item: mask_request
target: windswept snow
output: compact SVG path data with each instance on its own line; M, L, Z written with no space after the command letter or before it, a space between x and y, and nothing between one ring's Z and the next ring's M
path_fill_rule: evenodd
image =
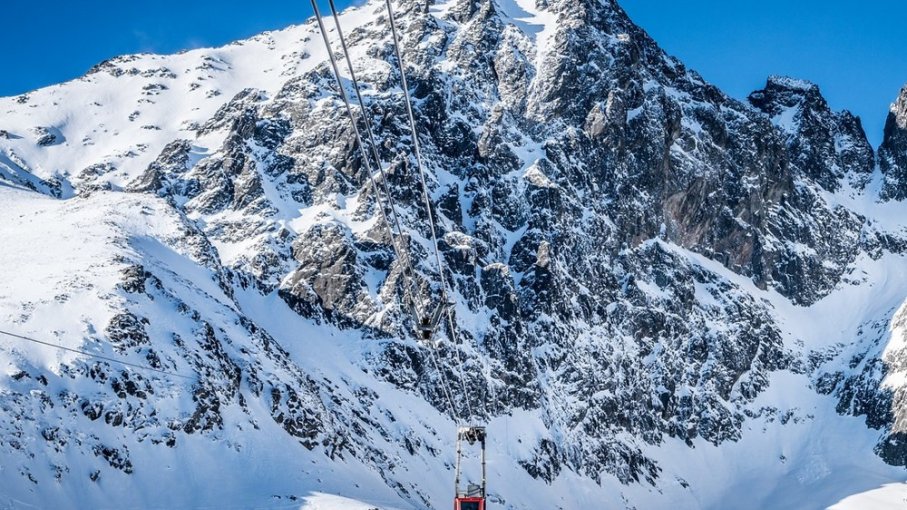
M907 504L907 483L890 483L882 486L881 487L847 497L829 508L829 510L892 510L903 509Z
M541 69L543 58L549 52L557 25L557 14L548 8L542 9L538 8L535 0L497 0L506 20L510 21L526 36L535 43L536 56L535 61L535 70Z
M360 501L356 501L345 497L316 492L309 496L304 497L302 506L300 507L296 504L288 505L288 507L298 508L301 510L400 510L399 508L386 506L376 506L377 502L373 502L365 503Z

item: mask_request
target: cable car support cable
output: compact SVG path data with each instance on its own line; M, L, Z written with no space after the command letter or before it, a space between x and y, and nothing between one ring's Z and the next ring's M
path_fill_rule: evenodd
M68 347L61 345L6 331L0 330L0 334L13 338L51 347L61 350L79 354L129 367L162 374L174 377L186 379L194 379L194 377L171 372L149 366L129 362L75 348Z
M437 239L434 218L432 211L421 153L420 145L411 104L407 81L400 49L399 39L396 27L391 0L385 0L387 5L389 25L392 33L394 50L401 79L401 87L404 94L406 110L410 128L414 153L421 183L423 199L429 222L433 245L443 292L443 298L447 298L447 286Z
M367 110L355 72L343 32L334 0L329 0L332 17L337 30L342 49L363 119L371 154L381 173L383 186L397 232L403 238L403 231L396 208L395 202L388 186L388 179L380 156L377 151L378 144L375 139L372 127L372 120L367 114ZM461 388L463 392L465 406L469 417L474 415L472 410L466 385L462 362L456 344L452 341L460 378ZM456 331L447 299L446 285L443 269L438 270L445 288L441 298L445 301L435 310L448 317L452 340L455 340ZM402 259L404 270L408 269L409 273L408 277L412 279L415 272L408 252L401 249L397 255ZM434 235L435 230L430 208L426 201L429 218L431 224L436 258L440 264L440 257ZM412 307L415 311L415 319L420 322L426 315L426 310L420 309L415 303ZM424 177L420 171L423 196L427 197ZM432 335L437 328L437 324L433 324L440 316L433 321L429 320ZM440 373L440 366L436 359L435 363ZM407 105L410 115L408 95L407 93ZM410 127L415 126L411 120Z
M369 157L365 150L364 146L350 102L343 86L342 79L337 66L323 20L319 9L315 0L310 0L322 35L332 70L338 86L339 93L343 101L353 129L355 139L363 160L372 190L375 194L382 220L388 232L396 257L404 264L406 259L397 243L397 236L394 235L392 227L385 210L385 204L374 178ZM404 285L405 299L410 306L414 303L409 286ZM404 277L405 284L409 283L408 279Z
M397 257L403 264L407 260L397 245L391 224L384 209L384 203L374 178L369 157L365 149L349 99L343 86L341 75L332 51L330 43L320 10L315 0L310 0L325 46L334 76L337 82L339 93L344 103L353 128L355 138L365 165L373 191L375 192L382 218L390 236ZM430 348L432 361L436 368L442 384L442 388L450 406L452 414L458 425L460 421L459 414L445 377L436 358L433 350ZM405 298L409 303L414 304L408 285L412 282L404 275L406 281L404 286ZM344 52L348 59L348 52ZM365 118L366 124L370 120Z
M419 177L441 284L441 301L430 315L425 315L423 310L419 310L409 291L409 286L404 285L405 297L417 315L416 320L424 339L429 340L437 329L443 313L447 315L451 339L461 377L464 399L470 418L473 415L463 373L463 365L456 342L457 331L452 312L449 292L438 242L434 217L432 210L415 122L391 2L386 0L395 53L400 74ZM485 449L486 445L486 429L482 426L460 426L461 421L448 384L435 350L429 346L430 356L441 381L443 391L447 399L457 426L457 458L455 482L455 507L459 510L484 510L486 493ZM353 112L338 69L320 11L315 0L310 0L321 31L341 97L344 101L371 184L379 203L383 220L394 245L395 253L403 266L403 276L409 285L413 285L411 278L415 272L409 260L397 244L393 229L386 213ZM333 0L329 0L333 16L367 130L371 151L383 179L383 184L399 235L403 238L403 232L388 185L384 167L378 154L371 125L342 32ZM460 464L463 440L471 444L479 442L481 446L482 472L481 485L468 484L465 492L460 491ZM408 268L411 275L405 274Z
M457 460L454 486L455 496L454 504L456 510L485 510L487 490L486 467L486 428L482 426L457 427ZM395 53L405 99L414 150L422 188L423 197L431 231L435 254L442 286L442 302L440 306L445 305L451 330L451 340L457 334L451 308L448 302L448 290L437 238L434 217L432 212L414 117L405 73L391 0L385 0L393 39ZM468 484L465 492L460 491L460 481L462 452L461 447L464 440L471 445L477 442L481 444L481 462L482 470L481 485L475 486ZM455 343L453 347L456 353L461 374L461 382L463 382L462 371L462 363L459 359L459 353ZM464 396L468 407L469 401L464 384Z
M447 283L437 237L434 215L432 211L417 129L413 112L405 70L405 66L400 49L400 43L391 0L385 0L392 37L394 50L401 81L412 140L413 150L416 160L422 191L423 200L430 229L432 242L442 288L441 298L442 302L439 306L444 306L449 323L452 347L456 356L465 403L470 417L474 416L471 406L463 372L463 366L456 340L457 330L453 319L450 301L451 296Z
M337 9L334 0L329 0L329 5L350 76L363 120L371 154L380 173L382 185L389 205L392 219L401 243L406 239L388 183L388 178L384 164L377 150L378 144L375 139L372 127L372 121L368 114L347 46L340 23ZM411 281L415 272L407 250L397 249L394 241L396 254L404 271L404 277ZM408 303L408 307L415 308L416 303Z

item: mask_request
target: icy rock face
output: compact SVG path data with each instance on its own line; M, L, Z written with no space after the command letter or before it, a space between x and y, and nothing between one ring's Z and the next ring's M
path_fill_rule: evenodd
M816 194L797 186L798 168L812 168L807 160L797 167L788 162L793 151L763 117L727 97L662 52L615 4L581 2L577 6L553 2L547 7L558 16L558 24L546 47L537 47L538 73L494 74L503 103L489 113L468 111L483 128L475 158L458 158L457 166L474 168L478 189L489 189L496 213L508 219L504 226L515 231L525 215L570 204L566 196L616 220L615 240L633 245L664 232L669 240L707 254L738 272L752 276L761 286L771 286L800 302L810 303L829 290L855 253L850 242L859 232L860 220L849 215L813 214L827 209ZM530 60L511 39L512 27L496 33L494 22L486 22L482 31L470 30L457 36L450 48L488 46L493 42L512 60ZM842 161L822 161L832 172L857 160L860 174L872 167L872 154L857 123L843 120L840 129L862 140L858 151L869 160L842 154ZM506 191L510 185L500 177L523 172L531 190L541 181L568 184L567 189L542 186L528 209L522 196ZM513 82L528 79L525 113L522 96L507 100ZM476 68L484 52L477 52L461 65ZM817 247L816 257L794 249L801 244ZM519 154L509 148L534 145L534 153ZM444 98L428 94L426 103L444 105ZM432 118L457 107L452 105L427 113ZM805 231L795 227L807 220L817 227ZM479 9L471 22L477 26L485 12ZM482 91L485 81L466 91ZM426 85L425 89L444 91L444 87ZM633 216L633 223L619 219Z
M749 102L770 117L783 133L791 157L790 163L797 177L803 176L815 182L828 191L837 191L846 177L850 178L854 187L861 188L865 185L874 167L874 151L867 139L859 119L846 111L839 113L832 112L816 84L784 77L770 77L765 88L750 95Z
M814 86L798 87L774 78L753 100L765 115L729 98L664 53L611 2L552 2L547 9L559 18L546 46L504 21L507 15L491 2L459 2L449 13L456 26L427 15L417 3L402 4L401 26L427 159L435 177L431 192L438 197L442 249L465 314L488 318L488 327L462 332L468 344L476 341L488 358L473 361L472 347L457 347L468 364L488 366L490 381L475 373L463 380L452 368L445 374L454 387L466 387L483 413L542 407L566 394L574 402L547 418L552 434L570 441L541 443L526 468L549 477L568 467L595 478L608 471L625 482L656 479L659 469L634 446L613 439L624 431L656 444L666 435L691 441L699 436L717 444L738 437L744 418L741 405L759 393L769 372L789 365L776 328L761 305L750 301L743 316L731 311L740 303L733 287L710 289L724 305L705 311L692 289L715 282L649 241L656 238L698 251L800 303L811 303L832 289L864 243L861 218L826 205L811 186L834 190L843 176L861 176L872 168L872 155L858 122L847 114L832 114ZM407 326L397 306L381 310L401 295L399 261L392 261L388 239L376 221L374 203L345 113L336 100L314 101L333 85L325 65L289 82L272 98L246 89L223 106L198 132L228 129L220 151L190 169L180 168L169 177L186 213L205 218L207 234L218 243L258 236L261 240L231 266L267 291L279 281L279 295L300 315L382 335L404 335ZM390 163L390 186L413 238L427 239L425 211L419 208L413 161L405 157L407 131L393 72L368 74L381 154ZM316 225L287 235L271 219L287 203L325 211L348 210L362 226ZM411 348L392 342L372 364L413 364L402 372L416 373L424 363ZM390 59L378 22L351 33L351 44L370 46L373 58ZM802 120L797 130L775 129L769 119L781 108L797 109ZM410 243L427 287L436 277L424 244ZM169 146L141 180L154 183L173 150ZM387 273L377 296L367 287L367 274ZM439 408L447 405L439 390L427 395ZM439 353L446 366L455 364L451 347ZM635 381L633 387L610 387L617 380ZM343 198L360 189L355 207ZM718 332L714 321L734 325ZM389 370L390 382L407 385ZM848 148L835 140L855 140ZM437 44L416 46L423 39Z
M815 387L820 393L833 395L837 400L838 413L863 417L867 426L882 431L882 436L875 448L875 452L888 463L902 466L907 464L907 392L903 383L907 370L907 337L904 330L907 325L907 309L901 307L890 318L868 321L859 331L853 342L836 344L833 348L812 353L810 362L818 367L815 372Z
M4 416L13 431L7 445L38 425L20 420L50 408L80 417L65 431L52 413L42 424L55 449L71 448L80 427L125 430L118 444L93 439L77 446L119 470L138 470L129 455L147 436L162 449L202 436L229 438L229 430L277 426L309 451L368 464L401 497L417 505L434 504L405 468L415 457L441 462L430 438L439 432L421 419L406 421L380 402L383 386L423 399L440 412L481 419L521 412L536 413L544 428L514 461L539 483L553 483L569 471L591 480L660 485L662 467L653 449L670 441L723 445L739 440L751 420L786 420L775 407L755 405L776 372L808 373L820 392L838 397L840 412L866 416L867 426L902 433L881 379L901 358L869 352L865 372L841 373L786 344L771 304L755 295L766 289L801 307L814 304L845 282L859 256L903 251L903 239L878 230L865 217L825 198L846 187L862 193L874 168L874 156L857 117L831 111L814 84L774 76L745 103L731 99L663 51L613 1L552 0L530 14L490 0L460 0L441 6L406 0L396 5L448 286L454 290L459 342L443 327L438 362L453 391L452 410L430 355L411 339L412 322L402 305L406 283L324 55L301 71L284 67L275 83L235 86L202 121L184 122L150 142L115 151L56 189L7 152L0 154L0 179L47 194L72 186L91 200L124 194L174 221L174 229L140 234L188 258L187 264L152 267L142 259L160 257L157 248L121 252L115 309L87 337L157 368L197 374L188 408L153 410L175 392L160 380L95 362L66 363L58 381L89 378L96 387L84 392L49 392L46 371L33 366L14 376ZM392 195L416 271L414 287L437 298L440 286L386 19L376 1L347 32ZM298 339L269 325L275 297L324 336L355 331L361 345L347 361L357 374L329 379L291 355ZM183 77L180 68L124 56L98 65L84 80L141 80L140 105L165 102ZM880 157L889 199L901 199L905 125L904 93L892 113ZM321 37L310 22L287 44L268 33L256 39L282 62L314 60ZM187 88L192 93L238 65L218 50L185 72L200 74ZM904 455L881 443L878 452L888 462L904 464ZM139 172L122 169L144 156ZM207 99L221 97L220 88L209 88ZM304 359L317 360L322 353L305 351Z
M5 459L31 455L36 447L56 471L55 480L76 476L99 484L100 471L71 474L65 458L74 454L97 459L126 475L143 469L132 462L129 449L140 449L146 444L175 449L195 435L206 435L213 440L224 435L226 409L236 409L244 418L232 422L231 427L258 429L246 398L267 400L272 418L307 449L316 447L332 423L315 393L314 382L289 361L287 353L265 332L227 306L232 287L215 251L201 232L161 202L103 196L78 199L58 221L65 228L80 228L89 240L98 220L85 223L86 214L104 217L112 246L133 249L94 260L90 268L80 268L96 280L72 288L54 300L63 304L85 292L100 291L105 299L99 302L99 310L108 309L109 318L89 321L103 331L89 330L87 342L97 342L103 337L117 355L133 355L136 362L166 373L199 374L198 380L181 388L181 380L149 371L131 371L98 359L61 364L59 373L26 364L13 375L3 394L3 420ZM196 265L202 276L191 282L175 275L175 266L156 264L153 269L143 266L137 252L151 259L156 246L170 251L177 260ZM128 211L137 210L156 219L167 228L130 234ZM38 483L27 466L21 466L20 474ZM155 234L160 244L147 245L149 234ZM179 396L184 390L192 394L188 403ZM227 322L219 322L223 313L234 316ZM109 281L117 282L115 288L106 288Z
M883 142L879 150L879 164L885 178L882 193L883 198L894 200L902 200L907 197L907 144L907 86L901 90L897 99L892 105L885 126Z

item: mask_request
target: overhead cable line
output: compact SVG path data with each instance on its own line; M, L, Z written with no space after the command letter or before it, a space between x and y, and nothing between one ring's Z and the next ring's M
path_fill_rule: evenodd
M402 261L401 249L397 244L397 240L393 233L393 229L385 211L385 206L379 189L374 178L369 157L364 146L357 122L344 87L340 73L333 53L328 35L319 9L316 0L310 0L319 27L338 88L339 93L344 103L364 165L368 174L371 187L376 197L383 222L386 227L397 258ZM409 288L404 286L405 299L410 303L414 302L409 292Z
M385 0L397 64L401 79L401 87L403 91L413 147L413 151L415 156L421 185L424 204L428 219L435 256L442 288L441 292L442 306L446 306L452 344L460 369L464 397L470 416L473 416L466 388L462 370L463 365L459 353L456 340L457 330L452 316L453 311L450 302L452 298L449 291L444 270L437 237L434 216L429 195L417 129L413 112L405 70L405 66L400 49L400 44L391 0Z
M338 86L339 93L344 103L353 128L355 138L367 170L372 187L381 206L381 215L391 237L398 259L405 263L400 249L396 244L391 226L383 207L383 202L374 178L366 151L347 95L343 85L342 78L332 51L330 41L319 9L316 0L310 0L328 55L329 60ZM443 390L450 406L453 417L459 425L460 420L458 411L451 394L444 373L441 369L433 350L430 348L432 360L438 372L442 385ZM344 41L344 51L348 64L350 63L347 49ZM366 125L370 131L369 119L365 118ZM415 306L413 300L408 295L408 300ZM434 240L434 228L432 223L432 234ZM356 84L357 96L359 93L358 84ZM437 254L437 244L435 239L436 256ZM423 178L423 193L425 193L424 182ZM339 21L338 23L338 33L340 33ZM377 162L381 168L380 158ZM332 10L335 10L332 2L331 1ZM429 216L431 222L431 214L429 208ZM405 293L408 287L404 287ZM338 21L335 15L335 22Z
M334 0L329 0L330 7L333 19L357 99L364 122L366 134L374 161L379 168L381 174L383 187L391 210L391 216L396 226L396 230L402 238L404 234L397 212L395 203L388 184L388 178L381 158L377 150L378 144L375 139L371 119L366 108L347 44L343 32ZM473 415L466 385L461 358L455 342L452 342L457 361L461 387L469 416ZM403 258L401 262L403 269L409 271L409 278L414 279L415 272L408 251L397 254ZM455 328L448 304L446 302L441 304L447 308L447 314L451 330L451 339L454 340ZM424 309L420 311L418 302L410 304L416 313L415 319L419 321L419 316L428 312ZM436 255L440 265L440 258L437 251L437 241L434 240ZM439 273L443 282L445 277L442 269ZM442 299L447 300L446 291L442 293ZM423 191L425 190L424 177L421 182ZM434 227L432 223L432 234L434 239ZM429 218L431 222L430 205L429 210ZM409 105L409 100L407 95L407 105ZM397 38L393 40L397 45ZM415 125L411 123L411 127Z
M402 248L405 238L395 203L388 184L388 178L383 161L378 152L378 144L375 139L372 127L372 120L369 115L361 92L342 29L334 0L329 0L331 12L348 69L362 117L365 125L366 135L374 162L378 166L387 202L390 208L390 215L400 239L399 240L391 233L392 244L394 243L396 255L400 261L406 284L410 285L408 299L411 299L414 292L412 288L415 271L412 264L408 251ZM417 309L418 303L411 302L407 304L417 313L422 312ZM401 243L401 247L397 248L397 242ZM389 231L391 226L388 222Z
M400 47L391 0L386 0L389 22L393 38L394 49L398 67L401 77L401 85L404 95L406 109L410 127L414 154L416 158L422 189L423 199L428 217L434 249L443 291L446 299L447 285L437 239L434 218L429 197L420 145L410 98Z
M468 508L485 509L487 489L486 480L486 430L484 426L458 426L457 435L457 456L454 489L455 496L454 507L461 510ZM425 205L430 227L439 274L441 281L442 301L433 313L430 326L432 331L436 330L439 322L437 311L446 311L451 329L450 334L461 375L461 383L463 382L462 371L463 367L456 341L457 330L453 318L452 304L449 300L448 290L438 243L433 215L427 187L417 132L400 48L391 0L386 0L389 23L392 31L395 54L400 73L412 138L413 148L416 157ZM465 492L460 492L460 481L462 452L461 445L463 440L471 444L479 442L481 446L482 480L477 492L470 485ZM464 382L464 397L468 409L470 405ZM469 408L470 419L473 413Z
M194 379L194 377L188 376L154 368L149 366L129 362L86 351L80 349L72 348L22 335L0 330L0 334L14 338L59 349L118 364L130 367L185 379Z
M452 411L455 422L459 426L461 420L454 403L451 392L444 373L441 369L441 367L434 349L430 348L426 349L430 352L430 357L440 378L442 384L442 388L445 394Z

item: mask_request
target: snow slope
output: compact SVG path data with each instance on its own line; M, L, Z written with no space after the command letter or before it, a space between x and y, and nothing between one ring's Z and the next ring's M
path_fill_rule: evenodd
M341 499L320 494L331 492L395 503L385 508L405 508L374 472L357 463L347 463L342 467L316 464L317 457L295 442L274 444L273 438L283 433L272 420L261 420L261 428L239 423L213 440L180 435L178 448L143 448L142 443L171 435L155 415L184 416L191 407L196 375L192 367L178 361L184 358L161 342L154 345L166 371L179 377L112 365L114 376L122 368L121 378L145 379L157 394L151 414L142 414L143 398L130 395L124 399L129 417L142 417L141 434L93 428L85 417L57 406L29 408L19 417L24 423L11 422L17 392L28 379L16 379L15 373L45 373L47 382L30 391L50 395L67 393L97 395L102 381L63 370L66 366L79 368L93 362L84 356L3 337L1 362L8 385L0 390L5 430L44 430L45 436L16 435L26 448L41 452L41 461L31 468L36 480L51 480L58 471L81 474L46 487L20 483L23 466L15 461L19 448L4 441L0 505L11 508L50 507L137 508L211 507L236 508L339 508ZM236 306L215 283L213 273L192 254L191 240L179 231L186 226L160 199L117 193L100 193L63 201L5 187L0 188L3 209L17 213L3 222L0 233L13 247L29 247L26 260L5 258L2 273L4 305L2 312L4 328L46 341L146 366L149 358L98 340L94 325L108 323L130 298L122 293L122 273L135 259L150 267L158 266L172 279L163 281L164 288L181 289L198 300L190 305L203 313L230 314ZM79 451L41 447L51 431L79 430L76 441L121 446L131 450L129 472ZM179 315L159 296L161 320L143 308L152 323L174 322ZM95 483L84 483L90 473L97 473ZM26 256L25 252L14 250L12 257ZM358 479L358 489L346 482Z
M306 371L378 390L380 405L408 424L431 423L421 437L441 453L437 461L417 468L413 458L405 469L438 507L444 507L452 462L450 436L454 425L418 399L378 383L356 367L367 345L356 335L309 323L292 313L281 301L241 292L232 303L213 282L212 274L179 247L180 220L170 215L160 199L104 192L62 201L6 187L0 190L4 210L17 212L0 226L0 234L14 246L30 246L28 254L13 250L2 266L4 321L19 333L145 365L143 357L119 353L103 342L82 340L94 336L90 325L107 323L117 309L111 299L128 258L168 268L173 278L226 308L238 307L265 327ZM749 424L741 441L716 446L700 441L692 449L674 440L650 452L662 461L664 484L656 490L643 485L624 487L612 481L600 487L583 478L563 476L550 486L539 486L514 466L533 437L544 433L544 424L535 413L515 413L489 422L491 495L505 499L510 508L530 508L542 501L553 507L579 508L606 500L619 507L623 498L640 508L726 508L729 493L751 494L734 508L822 508L842 500L836 508L860 508L864 497L873 501L873 508L896 508L907 493L902 485L887 485L883 492L847 497L903 478L903 469L887 466L871 452L877 436L857 419L837 416L833 399L816 394L804 376L779 372L751 409L761 414ZM65 506L78 488L80 503L98 508L127 507L316 508L413 508L386 487L373 470L349 461L334 464L298 446L288 451L280 430L271 426L226 432L215 442L189 436L176 450L145 449L126 433L114 433L110 442L128 441L134 473L128 475L78 455L45 454L50 463L74 472L99 466L101 485L86 484L80 480L58 483L53 491L23 485L5 462L2 491L6 505ZM858 327L863 314L839 313L893 293L884 289L905 288L902 257L886 260L865 268L879 283L846 287L823 301L809 309L791 307L783 297L759 289L715 263L675 247L670 248L776 305L780 321L801 328L809 316L842 317L827 326L835 331ZM80 356L4 338L2 362L7 378L22 369L61 376L60 367L91 361ZM153 373L165 392L155 404L157 411L186 408L190 384ZM49 388L81 392L84 380L59 377ZM877 303L881 317L899 302L892 297ZM178 363L168 369L180 374L191 374L191 369ZM84 427L64 413L63 426ZM40 423L54 420L36 415L27 418ZM836 451L834 445L845 440L849 448ZM0 393L8 406L11 387ZM344 497L357 497L368 503L353 503Z

